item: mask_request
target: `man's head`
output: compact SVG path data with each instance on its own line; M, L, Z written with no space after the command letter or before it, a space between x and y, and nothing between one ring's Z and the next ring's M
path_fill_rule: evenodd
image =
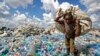
M73 20L72 12L66 12L63 18L65 20L66 20L67 23L71 23Z

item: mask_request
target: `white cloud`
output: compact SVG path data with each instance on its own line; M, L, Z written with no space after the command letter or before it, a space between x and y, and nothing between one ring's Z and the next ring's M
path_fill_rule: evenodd
M43 17L44 21L49 22L53 20L53 16L52 13L47 13L49 14L45 13L44 12Z
M4 2L0 2L0 27L3 26L7 26L12 22L8 23L9 21L9 20L5 18L8 17L10 15L9 8Z
M38 18L34 16L33 17L32 19L28 14L23 13L25 14L21 14L18 10L17 13L15 13L12 17L12 21L16 23L16 25L15 23L16 27L20 26L21 25L27 24L31 24L35 26L38 26L39 22L40 22Z
M7 15L11 13L9 11L5 11L4 10L3 14Z
M82 4L86 6L87 10L87 12L90 16L91 20L92 18L93 23L93 27L98 26L96 27L100 27L99 23L100 25L100 0L80 0Z
M16 14L9 16L11 17L5 17L7 18L0 17L0 27L6 27L13 28L23 25L28 24L32 24L36 26L38 26L38 22L40 24L39 18L38 20L37 17L30 18L29 15L23 13L23 14L17 11L17 13L14 13Z
M9 19L5 18L0 18L0 27L6 27L4 26L12 28L16 26L16 23L13 21Z
M34 15L33 16L33 20L36 21L34 20L38 21L40 21L42 20Z
M9 8L7 5L6 6L4 2L0 2L0 12L3 12L10 9Z
M44 13L43 16L42 24L46 26L44 27L47 27L53 24L51 23L54 23L54 18L52 13Z
M16 21L24 21L28 18L24 15L26 14L18 14L14 15L14 18L12 18Z
M88 11L88 13L92 13L100 11L100 0L91 0L85 1L87 0L81 0L81 3L85 5L87 7Z
M21 6L22 7L27 7L28 4L32 4L33 2L33 0L4 0L6 4L10 5L11 7L16 8Z
M13 28L19 26L19 25L24 23L25 16L22 14L14 16L3 18L5 17L0 17L0 27L6 27Z
M47 13L48 11L51 12L55 12L55 9L56 11L59 6L58 0L41 0L42 4L43 4L42 7Z
M13 28L26 24L31 24L37 26L41 26L40 20L41 22L41 20L35 16L33 16L33 18L30 17L28 13L28 12L23 13L19 13L21 12L17 10L16 11L12 16L9 11L9 7L6 5L4 4L6 3L0 3L0 11L1 9L0 14L0 27L6 27Z
M6 6L4 2L0 2L0 17L5 17L9 15L10 14L8 10L9 10L9 7L7 5Z
M42 7L47 13L48 11L52 13L55 13L59 8L63 8L64 9L62 10L67 9L71 6L78 7L78 5L74 5L67 2L62 2L60 5L58 1L59 0L41 0L42 4L43 4Z
M4 27L3 26L11 28L17 27L21 25L28 24L32 24L36 26L40 26L42 24L40 22L41 20L35 16L33 16L33 18L29 16L28 12L23 13L19 13L21 12L17 10L16 11L15 13L11 15L9 11L10 8L7 6L9 5L13 7L14 8L21 7L19 6L25 7L29 4L34 3L32 1L34 0L5 0L2 2L0 2L0 27Z
M78 7L78 5L74 5L67 2L64 2L60 5L58 6L63 9L65 12L65 10L70 8L70 6Z

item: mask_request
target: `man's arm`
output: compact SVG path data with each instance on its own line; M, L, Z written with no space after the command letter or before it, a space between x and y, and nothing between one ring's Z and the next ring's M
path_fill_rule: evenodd
M64 24L64 20L60 20L62 16L58 16L60 17L56 17L55 21L61 24Z
M62 19L60 18L64 16L61 8L60 8L57 14L59 15L55 18L54 22L55 21L61 24L64 24L64 21L59 19Z
M60 13L60 10L58 14L59 15L55 18L54 22L55 21L61 24L64 24L64 20L60 20L62 16L63 18L64 15Z
M81 29L80 20L77 19L76 21L75 32L75 36L79 36L81 33Z
M59 16L55 18L55 20L57 23L62 16Z

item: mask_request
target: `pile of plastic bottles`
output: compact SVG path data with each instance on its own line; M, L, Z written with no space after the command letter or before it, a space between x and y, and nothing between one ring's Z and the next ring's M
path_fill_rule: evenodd
M41 35L33 36L33 35L26 37L25 36L21 37L4 37L0 38L0 56L26 56L31 53L32 54L35 56L47 56L45 55L52 56L65 56L67 51L66 52L66 48L64 42L64 35L60 34L56 34L52 35ZM96 56L100 56L100 43L94 43L92 44L85 41L84 41L87 37L89 40L90 36L88 35L84 35L86 36L82 36L78 39L80 39L80 42L77 38L75 41L76 46L81 48L79 50L84 54L86 53L91 56L91 55ZM83 50L80 50L81 49Z

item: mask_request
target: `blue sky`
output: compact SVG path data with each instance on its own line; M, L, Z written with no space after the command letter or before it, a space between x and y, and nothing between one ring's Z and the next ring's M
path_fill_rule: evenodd
M0 0L0 26L2 26L6 25L6 26L14 24L17 25L15 24L21 25L19 24L24 22L22 21L26 22L31 23L29 22L34 22L34 18L36 20L40 19L38 20L42 20L40 24L42 23L44 24L48 23L48 24L52 22L53 20L51 19L55 19L53 17L53 12L54 12L60 7L66 8L67 7L63 5L68 5L68 6L72 4L74 5L72 6L78 5L80 9L81 9L87 13L90 17L93 22L94 27L96 24L99 28L100 26L100 0ZM51 12L47 13L48 9L49 11ZM67 4L64 4L65 3Z
M10 7L10 13L13 14L16 12L17 9L20 13L24 13L28 12L28 15L31 17L34 15L39 18L42 18L44 16L42 14L46 12L42 9L41 10L42 5L41 0L35 0L31 3L33 4L27 4L29 5L25 8L21 7L15 8ZM72 4L75 5L79 5L79 7L83 10L85 10L86 9L84 5L81 4L79 0L58 0L60 4L63 2L67 2Z

